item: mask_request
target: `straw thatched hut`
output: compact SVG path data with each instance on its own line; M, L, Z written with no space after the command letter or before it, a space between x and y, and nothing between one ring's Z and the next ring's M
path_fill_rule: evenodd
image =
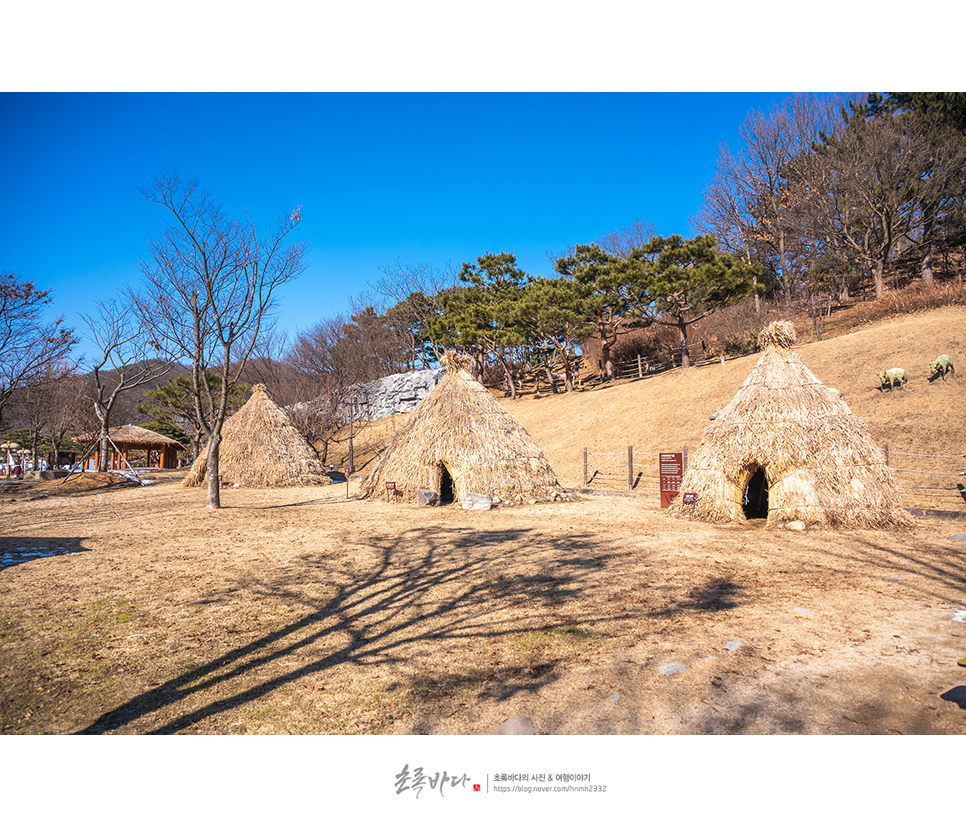
M533 441L522 424L501 406L493 396L471 375L472 361L469 357L448 353L444 360L448 371L437 385L414 409L405 423L395 434L379 462L362 486L362 494L373 499L395 498L415 502L418 490L425 489L437 493L440 503L448 503L470 493L489 496L503 504L523 503L528 501L561 500L569 497L560 485L543 452ZM395 483L395 492L387 490L386 483Z
M256 384L247 403L224 423L219 451L219 470L223 483L248 487L323 485L330 483L317 454L280 408L270 400L263 385ZM199 486L205 482L208 450L206 445L181 484L185 486Z
M795 521L853 527L906 527L912 524L910 516L901 509L898 488L882 451L872 440L862 422L852 414L845 401L828 389L790 349L796 337L791 322L774 322L762 330L757 341L764 352L732 401L721 411L703 436L702 445L690 460L677 497L668 512L700 520L745 522L746 518L766 518L768 527ZM687 493L693 493L694 503L683 503Z

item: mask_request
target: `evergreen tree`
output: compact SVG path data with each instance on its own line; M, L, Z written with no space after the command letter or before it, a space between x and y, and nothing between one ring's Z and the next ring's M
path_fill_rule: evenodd
M624 268L632 288L636 311L644 320L677 329L680 335L683 368L690 365L687 331L691 325L724 306L754 293L755 268L739 261L729 254L718 253L714 236L705 235L686 240L676 235L667 238L655 237L647 245L634 249Z
M627 331L636 320L630 313L631 303L627 272L622 266L625 262L618 255L607 252L595 244L576 246L573 254L557 259L555 267L557 274L575 281L588 301L588 318L593 324L600 342L602 372L605 379L612 380L616 377L611 355L611 351L621 333Z

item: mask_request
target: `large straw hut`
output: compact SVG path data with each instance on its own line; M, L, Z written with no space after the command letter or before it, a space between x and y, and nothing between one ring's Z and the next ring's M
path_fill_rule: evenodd
M861 421L854 416L842 398L826 387L790 348L796 337L791 322L773 322L761 331L757 342L764 352L732 401L720 411L703 436L702 444L689 461L679 492L669 511L680 516L716 522L743 522L748 518L766 518L768 527L794 521L850 527L906 527L912 524L910 516L901 509L898 487L881 449L873 441Z
M263 385L256 384L247 403L224 423L219 451L219 473L224 484L252 487L321 485L330 483L317 454L280 408L269 398ZM208 449L206 445L181 484L185 486L199 486L205 482Z
M522 424L504 408L472 375L472 358L447 352L444 360L447 370L443 378L410 414L405 424L396 432L379 462L362 486L362 494L372 499L415 501L420 488L434 492L442 504L458 500L468 493L487 495L503 504L556 500L567 498L542 450L536 445ZM386 484L395 484L394 491L388 490Z

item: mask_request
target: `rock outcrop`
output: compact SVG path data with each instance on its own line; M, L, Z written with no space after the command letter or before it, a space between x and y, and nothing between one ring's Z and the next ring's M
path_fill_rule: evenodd
M357 387L353 391L354 397L360 404L356 412L357 418L369 421L396 414L409 412L433 389L445 373L445 368L438 368L391 375Z

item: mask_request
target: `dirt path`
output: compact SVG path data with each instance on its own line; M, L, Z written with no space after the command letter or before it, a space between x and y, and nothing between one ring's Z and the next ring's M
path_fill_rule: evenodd
M486 734L510 717L526 717L544 734L853 733L958 734L966 731L966 669L955 664L966 655L966 623L955 619L966 607L966 542L949 538L964 531L962 523L925 520L911 534L812 530L802 533L688 523L671 519L642 500L592 497L580 501L482 513L346 501L344 484L319 489L224 490L225 510L206 512L201 491L182 489L167 475L154 486L0 503L0 554L21 554L0 562L0 724L3 733L197 733Z

